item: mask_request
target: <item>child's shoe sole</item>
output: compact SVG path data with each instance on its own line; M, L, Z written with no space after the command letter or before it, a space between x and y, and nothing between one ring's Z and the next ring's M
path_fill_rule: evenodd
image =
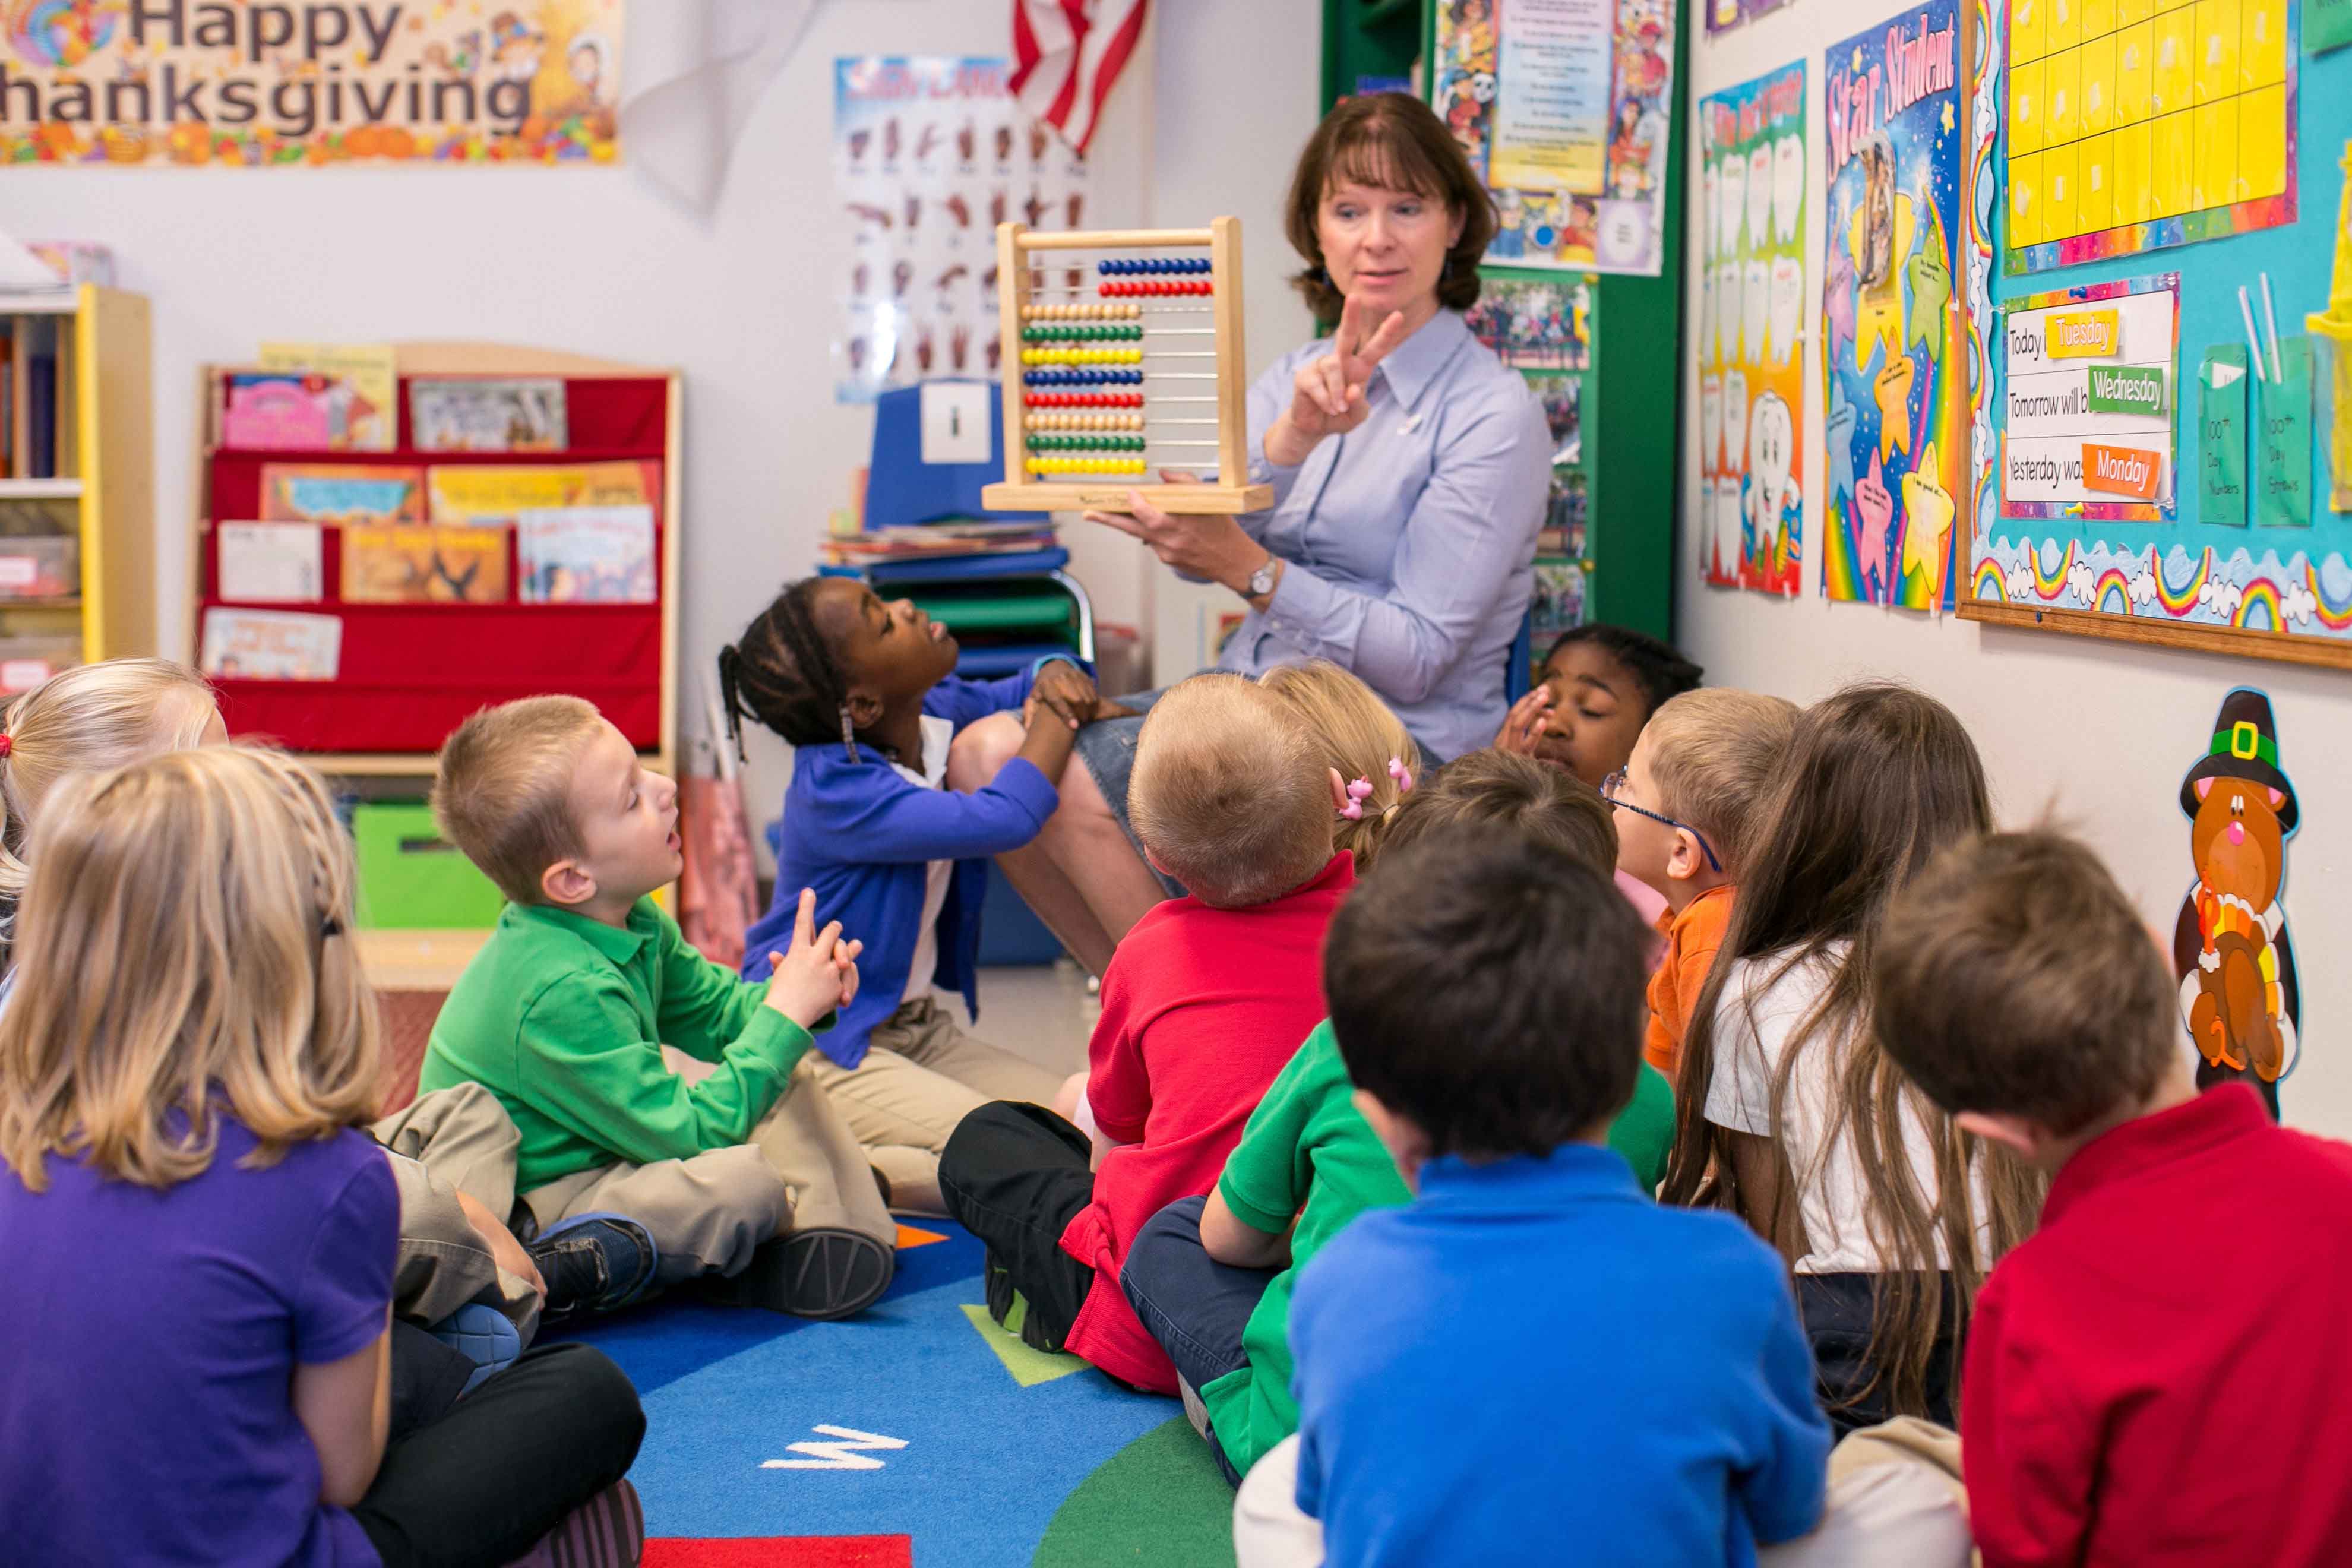
M631 1483L623 1479L567 1516L510 1568L638 1568L643 1557L645 1532L642 1505Z
M732 1277L709 1276L701 1282L705 1298L723 1304L760 1308L822 1321L851 1316L871 1305L887 1288L895 1274L895 1252L865 1234L846 1229L824 1227L796 1231L761 1245L743 1271Z

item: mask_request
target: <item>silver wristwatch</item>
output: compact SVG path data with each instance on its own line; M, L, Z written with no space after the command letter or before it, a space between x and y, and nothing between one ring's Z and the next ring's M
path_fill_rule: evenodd
M1278 565L1279 558L1270 555L1266 563L1251 574L1247 580L1248 597L1264 599L1275 591L1279 575Z

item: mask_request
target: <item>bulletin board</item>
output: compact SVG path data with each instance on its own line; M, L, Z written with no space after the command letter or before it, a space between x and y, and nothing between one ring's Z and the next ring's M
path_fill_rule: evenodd
M2018 192L2009 184L2011 6L2050 8L2061 0L1968 0L1967 57L1972 61L1966 244L1971 398L1970 553L1960 614L1972 620L2352 668L2352 209L2345 206L2347 140L2352 140L2352 49L2297 58L2300 3L2168 5L2161 0L2064 0L2082 26L2175 14L2240 19L2239 78L2203 83L2209 104L2270 106L2248 73L2278 70L2285 120L2281 193L2176 218L2178 236L2139 234L2139 244L2037 242L2063 254L2024 274L2010 269ZM2061 331L2116 400L2146 395L2146 369L2164 363L2147 315L2135 338L2129 313L2177 282L2177 347L2166 379L2170 440L2152 439L2111 400L2106 418L2142 435L2082 432L2086 465L2115 469L2114 488L2041 506L2018 504L2026 465L2051 444L2010 441L2011 321L2068 317ZM2243 160L2197 171L2190 174L2212 191L2243 193ZM2284 59L2243 45L2248 13L2260 16L2263 39L2285 38ZM2158 454L2168 468L2148 494L2133 454ZM2256 141L2257 174L2271 179L2266 140ZM2049 103L2046 30L2042 105Z

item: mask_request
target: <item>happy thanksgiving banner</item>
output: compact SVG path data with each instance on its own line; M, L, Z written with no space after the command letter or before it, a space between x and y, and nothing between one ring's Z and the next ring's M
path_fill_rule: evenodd
M334 0L302 5L257 0L0 0L0 163L235 165L271 167L352 162L610 163L619 156L615 123L625 0Z

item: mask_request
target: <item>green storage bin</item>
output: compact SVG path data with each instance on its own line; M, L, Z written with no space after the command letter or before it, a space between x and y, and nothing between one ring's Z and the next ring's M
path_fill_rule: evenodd
M422 803L362 803L352 809L358 877L357 923L363 929L481 929L495 924L504 906L504 896L457 847L441 837L427 805Z

